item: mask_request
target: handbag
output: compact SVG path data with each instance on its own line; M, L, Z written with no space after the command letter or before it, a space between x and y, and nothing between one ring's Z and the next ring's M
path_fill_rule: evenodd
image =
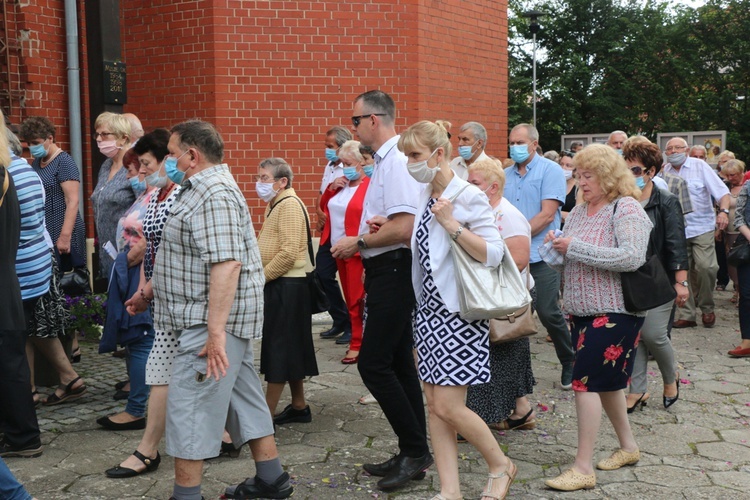
M71 297L87 295L91 294L90 279L88 269L84 267L75 267L69 271L62 274L60 281L60 288L64 294Z
M750 245L744 235L739 234L732 246L727 255L727 263L732 266L737 267L750 263Z
M494 318L490 320L490 327L489 334L491 343L496 344L508 342L520 339L524 337L533 335L538 332L536 322L534 319L531 303L525 306L508 315L498 318ZM529 273L531 272L527 268L527 277L526 284L527 290L530 283Z
M634 271L621 273L621 280L625 309L630 312L640 312L649 310L674 300L677 295L672 282L657 255L651 254L653 227L649 239L646 262L641 267ZM616 210L618 201L613 208L613 217Z
M317 314L330 310L330 302L324 290L322 282L319 275L314 270L306 273L306 277L310 298L311 314ZM312 246L312 241L309 221L306 209L302 203L298 198L294 197L302 208L306 220L307 242L308 253L311 265L315 267L315 261Z
M514 313L531 302L531 298L522 280L519 272L503 239L504 254L500 265L494 268L486 266L469 255L456 241L451 238L450 245L459 302L460 316L467 321L482 320L503 317ZM453 202L468 186L467 184L448 200Z

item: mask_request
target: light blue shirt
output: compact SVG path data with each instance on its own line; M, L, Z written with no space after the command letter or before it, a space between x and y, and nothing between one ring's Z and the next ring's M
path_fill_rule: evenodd
M559 165L539 155L535 154L527 166L525 175L522 177L519 173L517 164L505 169L506 181L503 197L505 198L523 214L525 218L529 221L541 211L542 200L557 200L559 204L553 221L544 229L532 237L530 253L530 262L535 263L542 260L537 249L543 244L545 236L549 230L559 229L561 221L561 207L564 202L566 194L566 183L562 169Z

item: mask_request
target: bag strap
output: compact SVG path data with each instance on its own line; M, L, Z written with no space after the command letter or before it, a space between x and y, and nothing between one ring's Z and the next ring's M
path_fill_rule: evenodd
M308 253L310 260L312 266L315 267L315 261L313 252L312 247L312 240L311 235L310 224L307 212L305 207L301 200L295 196L291 196L281 200L275 204L271 206L268 216L276 206L282 202L288 199L294 199L300 204L304 216L306 221L307 239L307 243Z
M3 184L2 189L2 194L0 197L0 207L1 207L8 189L9 187L9 180L10 174L7 168L3 168L4 176Z
M450 196L449 200L451 203L471 184L467 184L463 186L459 189L457 193L455 193L451 198Z

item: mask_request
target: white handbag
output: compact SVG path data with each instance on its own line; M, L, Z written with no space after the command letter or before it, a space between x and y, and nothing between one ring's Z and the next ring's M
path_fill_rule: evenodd
M470 321L479 320L487 320L511 315L531 302L531 297L511 256L506 244L503 239L504 254L501 263L498 267L489 267L473 258L455 241L451 239L450 244L459 301L460 315L463 319ZM465 186L449 199L452 203L467 186Z

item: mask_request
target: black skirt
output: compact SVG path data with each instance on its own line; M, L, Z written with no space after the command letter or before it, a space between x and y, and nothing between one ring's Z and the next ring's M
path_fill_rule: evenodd
M266 382L279 383L304 379L305 377L319 375L312 336L312 319L308 286L306 278L279 278L265 284L264 290L264 318L260 370L265 376Z

